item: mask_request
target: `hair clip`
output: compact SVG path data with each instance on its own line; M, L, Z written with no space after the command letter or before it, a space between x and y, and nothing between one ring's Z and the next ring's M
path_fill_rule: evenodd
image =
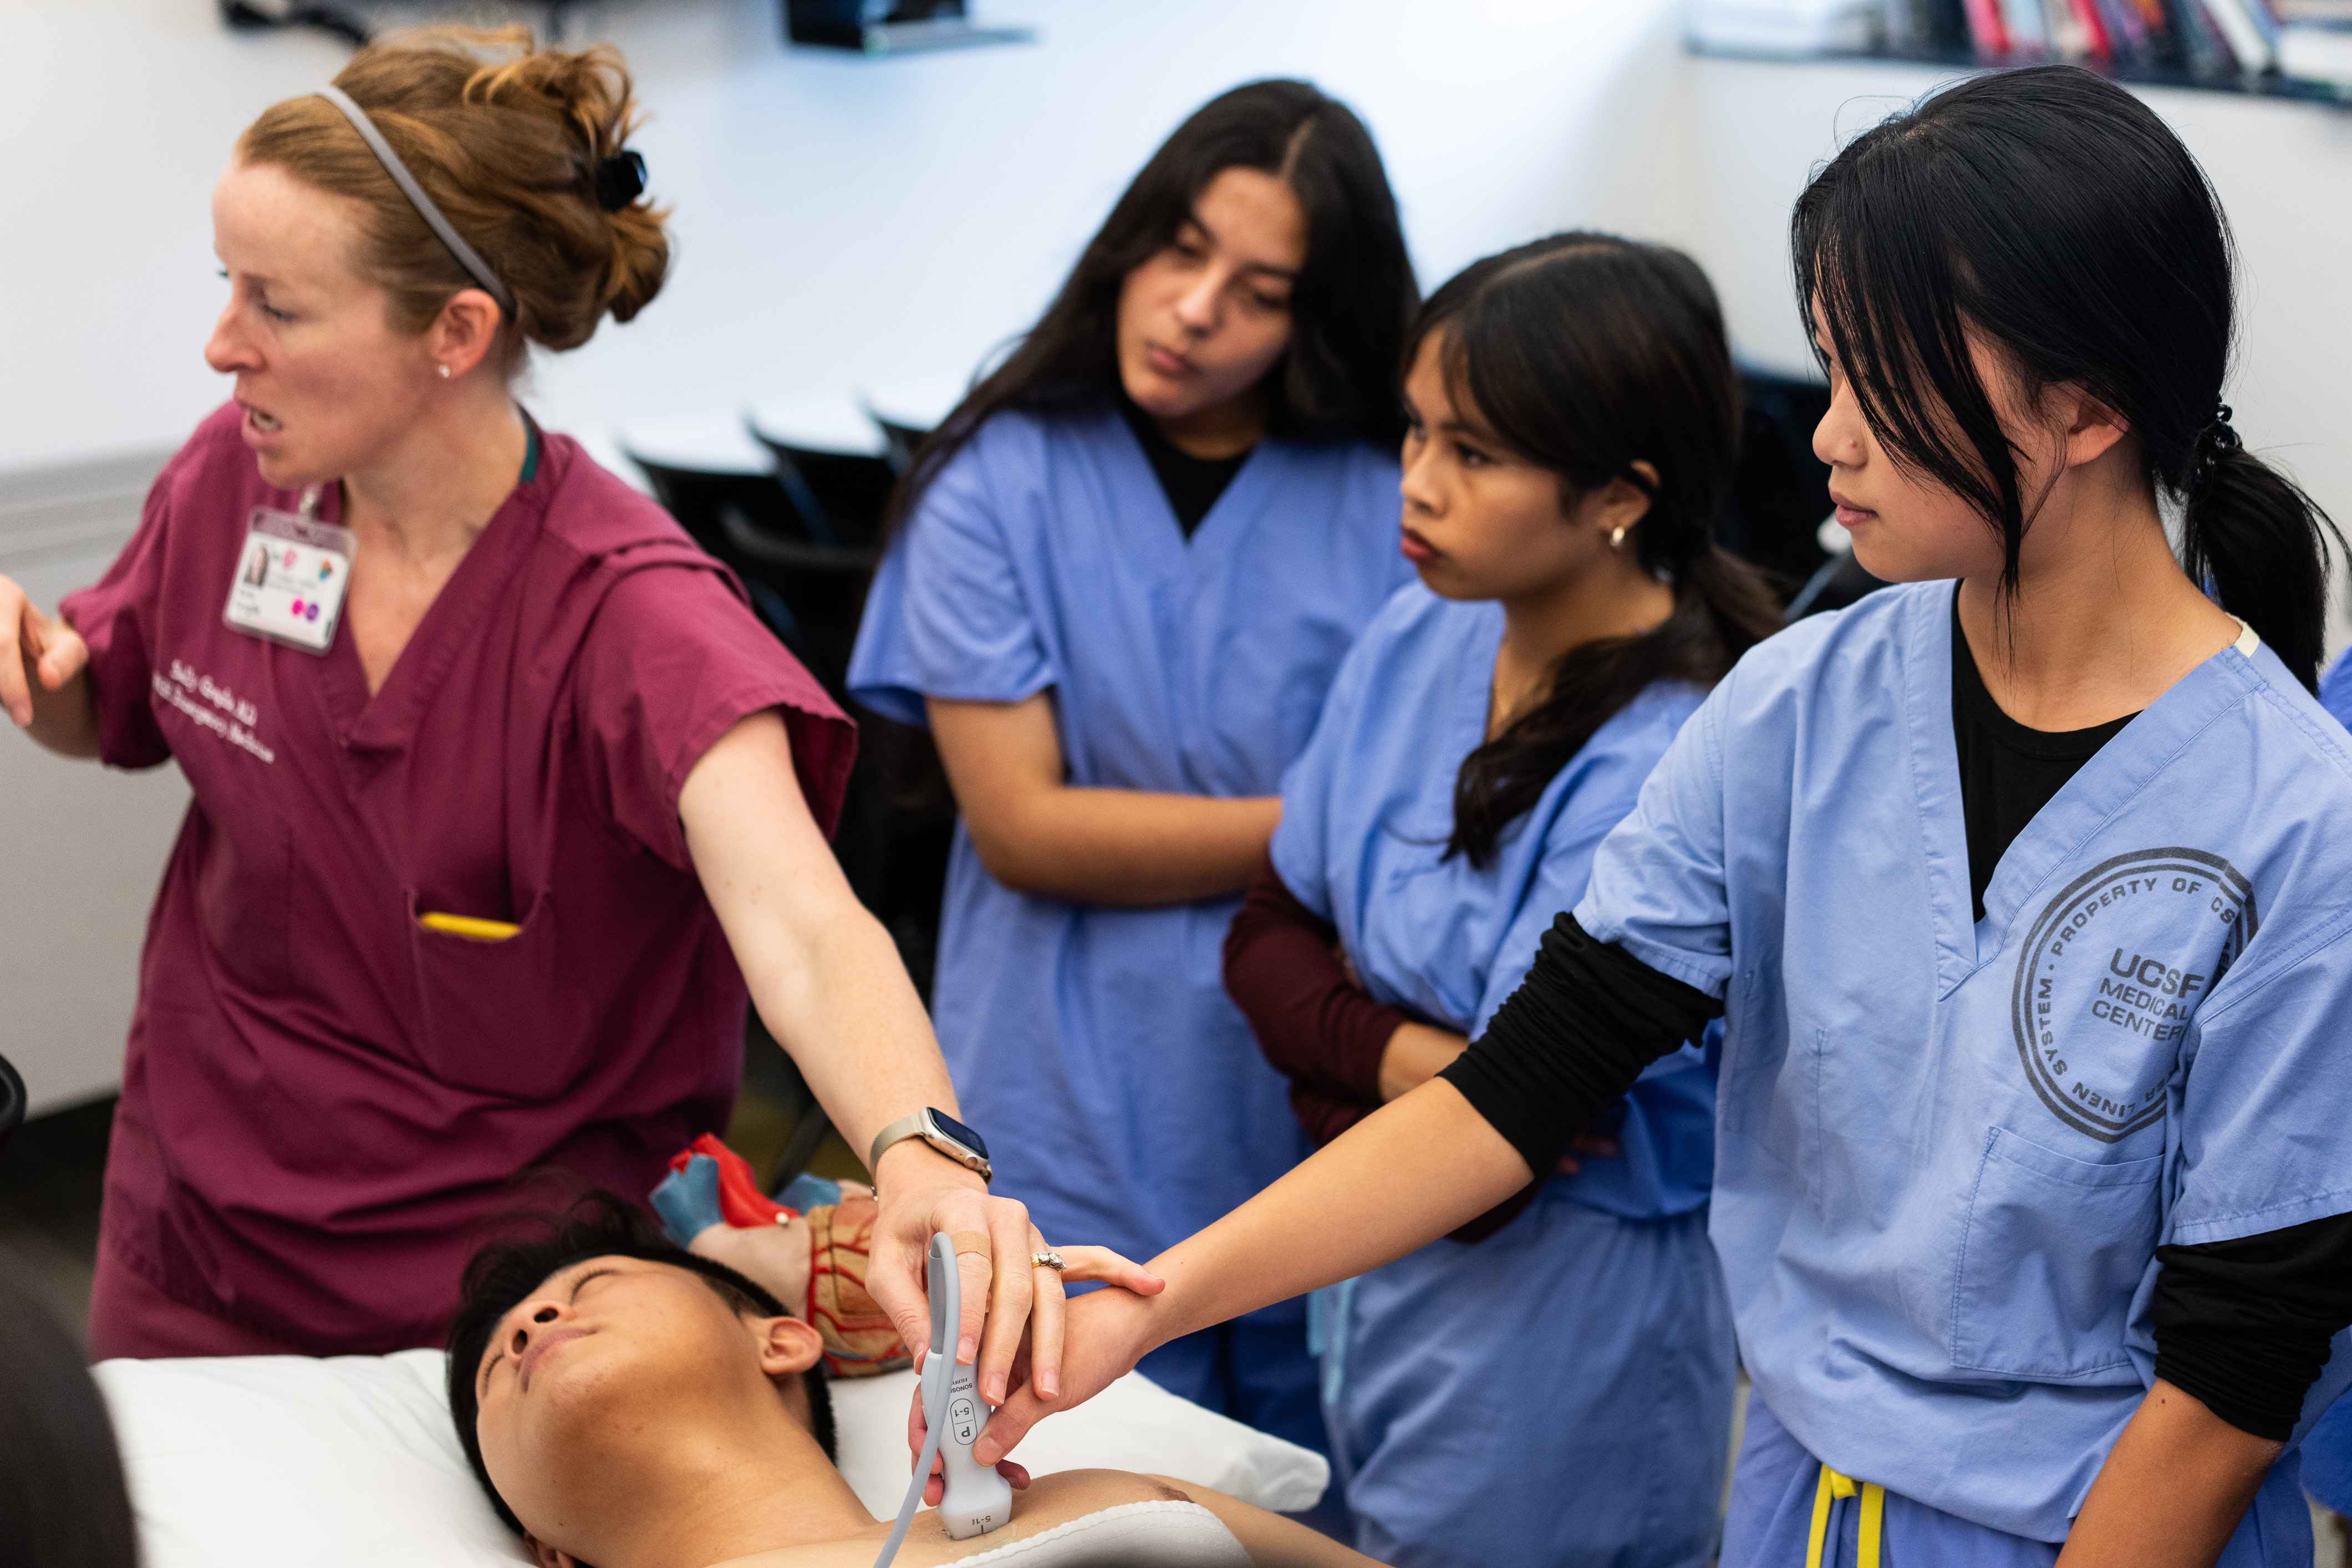
M599 204L606 212L617 212L632 204L644 193L646 181L646 168L642 155L634 150L624 151L597 163L595 181Z

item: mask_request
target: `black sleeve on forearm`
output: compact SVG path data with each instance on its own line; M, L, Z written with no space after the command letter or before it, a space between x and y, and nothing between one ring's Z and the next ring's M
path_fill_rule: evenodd
M1647 966L1616 945L1596 942L1564 911L1545 934L1528 976L1497 1011L1485 1033L1438 1076L1446 1079L1517 1150L1533 1172L1549 1172L1570 1140L1627 1090L1648 1065L1698 1037L1723 1006L1704 993Z
M2158 1247L2160 1268L2150 1315L2157 1342L2156 1375L2194 1395L2224 1421L2253 1436L2282 1442L2291 1436L2305 1397L2328 1358L2332 1337L2352 1322L2352 1215L2347 1214L2221 1243Z

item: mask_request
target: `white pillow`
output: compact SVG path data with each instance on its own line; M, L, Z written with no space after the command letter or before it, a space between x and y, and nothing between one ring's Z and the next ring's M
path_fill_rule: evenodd
M139 1519L145 1568L355 1568L356 1564L505 1565L529 1561L519 1542L497 1519L466 1464L446 1409L442 1352L423 1349L379 1358L259 1357L101 1363L94 1370L112 1413ZM1043 1422L1015 1454L1035 1474L1097 1467L1165 1474L1284 1512L1311 1508L1328 1484L1328 1464L1313 1453L1193 1405L1132 1373L1082 1407ZM840 1468L866 1507L882 1519L895 1516L910 1470L904 1433L915 1373L834 1382Z

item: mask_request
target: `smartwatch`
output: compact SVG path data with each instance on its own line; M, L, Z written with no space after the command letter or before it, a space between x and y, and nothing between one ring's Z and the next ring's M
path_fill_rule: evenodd
M876 1137L869 1152L868 1171L878 1174L879 1157L890 1146L909 1138L919 1138L947 1157L980 1174L985 1183L993 1177L985 1142L976 1131L939 1110L929 1107L887 1124Z

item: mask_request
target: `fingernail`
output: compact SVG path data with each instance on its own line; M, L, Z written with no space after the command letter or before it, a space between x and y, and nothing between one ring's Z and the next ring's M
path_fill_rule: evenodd
M1050 1401L1058 1397L1059 1384L1057 1376L1052 1373L1042 1373L1038 1379L1039 1393L1044 1399Z
M988 1396L992 1403L1000 1406L1006 1403L1007 1395L1006 1379L1003 1374L997 1374L990 1379L990 1391Z
M971 1364L976 1360L977 1347L977 1337L971 1335L961 1337L959 1343L958 1357L959 1363Z

